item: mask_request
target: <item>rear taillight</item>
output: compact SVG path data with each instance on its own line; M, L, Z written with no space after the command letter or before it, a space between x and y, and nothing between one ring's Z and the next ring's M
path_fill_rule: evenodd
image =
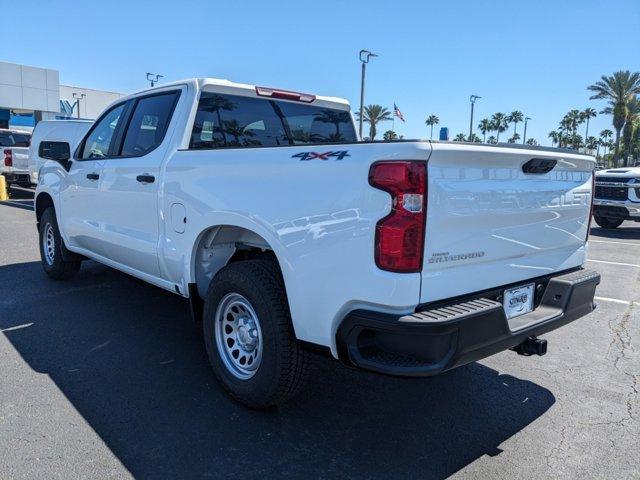
M391 196L391 212L377 223L375 238L375 260L378 267L384 270L404 273L419 272L422 266L425 236L426 202L426 188L427 182L426 163L422 161L381 161L372 165L369 175L369 182L374 187L388 192Z
M593 209L595 193L595 172L596 171L592 172L591 182L592 190L591 188L590 202L590 206L586 237L585 241L589 241L588 240L590 233L590 229L592 221L593 213Z
M8 167L13 167L12 150L10 149L5 149L4 152L4 165Z
M281 99L287 100L298 101L306 103L311 103L315 101L316 97L313 95L302 93L264 87L255 87L257 95L262 96Z

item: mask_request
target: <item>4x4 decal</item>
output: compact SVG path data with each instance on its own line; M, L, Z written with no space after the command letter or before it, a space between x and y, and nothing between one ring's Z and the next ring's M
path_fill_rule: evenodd
M329 151L321 153L315 152L302 152L297 154L293 154L291 158L300 158L300 161L308 161L316 159L326 161L330 159L330 157L334 157L338 160L342 160L346 157L350 156L346 150L344 151Z

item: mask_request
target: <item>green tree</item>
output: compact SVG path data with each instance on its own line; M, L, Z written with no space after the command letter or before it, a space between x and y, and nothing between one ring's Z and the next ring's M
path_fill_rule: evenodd
M526 144L532 146L537 146L538 144L537 140L536 140L533 138L529 138L528 140L527 138Z
M463 142L466 141L467 136L466 138L465 134L461 133L459 133L454 137L453 141L459 142Z
M470 141L474 143L482 143L482 141L479 137L479 136L474 133L473 133L471 137Z
M396 140L398 139L398 135L392 130L387 130L383 135L383 139L388 141L391 140Z
M364 107L363 121L370 124L369 133L369 139L374 140L377 133L377 127L380 122L392 120L392 114L387 108L377 104L372 104ZM356 116L360 118L360 112L356 112Z
M513 123L514 127L514 132L513 130L514 136L515 136L517 132L516 131L517 123L521 122L524 120L524 116L522 112L520 111L512 111L507 117L508 124L509 123Z
M512 137L508 139L508 143L516 143L520 140L521 136L517 133L514 133Z
M433 126L439 124L439 118L435 115L431 115L425 120L426 125L430 127L430 140L432 140L433 136Z
M588 131L589 133L589 123L591 118L595 118L597 115L597 113L595 109L588 107L582 111L582 118L586 123L585 134L585 138L589 138Z
M618 71L609 76L603 75L600 80L586 88L594 93L589 99L606 99L610 105L602 111L604 113L613 115L613 126L615 130L615 155L617 158L620 154L620 136L626 120L627 114L627 104L631 98L640 93L640 72L635 72L631 73L628 69L624 71Z
M486 135L487 133L492 131L492 125L491 120L485 118L480 121L478 125L479 132L480 131L483 135L483 142L486 143Z
M637 96L635 96L627 102L627 114L623 131L625 159L625 165L628 164L628 159L632 154L633 141L635 132L638 126L637 124L640 120L640 101Z
M551 140L552 144L553 147L555 143L559 145L561 134L557 131L554 130L554 131L549 132L548 136Z
M500 133L505 132L508 127L508 123L507 116L503 113L494 113L491 119L492 127L492 131L496 131L497 135L496 136L496 143L499 143L499 137Z
M592 152L598 148L599 144L599 142L597 138L593 136L591 136L586 138L585 145L587 150Z
M487 143L492 144L497 144L498 142L496 137L492 135L487 139Z

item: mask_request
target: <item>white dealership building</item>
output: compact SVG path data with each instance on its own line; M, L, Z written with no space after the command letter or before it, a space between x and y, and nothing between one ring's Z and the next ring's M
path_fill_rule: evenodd
M81 87L59 84L59 74L58 70L23 65L4 62L0 62L0 128L13 127L30 130L40 119L75 118L95 119L106 106L123 95L119 93Z

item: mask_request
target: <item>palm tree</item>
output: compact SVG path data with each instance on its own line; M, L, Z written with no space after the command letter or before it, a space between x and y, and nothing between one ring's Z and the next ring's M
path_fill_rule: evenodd
M636 96L627 102L627 115L623 131L623 136L625 148L625 157L628 158L631 154L634 135L636 129L638 120L640 120L640 101L637 96Z
M465 134L461 133L460 133L454 137L453 141L459 142L463 142L466 141L467 136L466 138Z
M479 132L480 130L483 135L483 142L486 143L486 134L491 131L492 131L492 124L490 120L486 118L483 118L478 125Z
M554 131L549 132L548 136L551 140L552 142L551 146L555 146L553 145L557 143L559 144L560 137L560 133L559 132L554 130Z
M398 139L398 135L393 130L389 130L383 133L383 139L388 141L391 140L396 140Z
M508 143L517 143L520 138L521 138L519 134L518 133L514 133L512 137L508 139Z
M374 140L377 133L377 126L379 122L392 120L392 116L390 111L387 108L377 104L372 104L364 107L364 112L363 121L370 124L369 135L370 140ZM357 117L359 118L361 112L356 112Z
M597 113L595 109L588 107L582 111L582 117L583 121L586 121L585 138L589 138L588 134L589 128L589 122L591 118L595 118L597 115Z
M609 102L609 107L602 111L605 113L611 113L613 116L613 125L616 132L615 147L615 152L616 158L620 153L620 135L625 123L627 115L627 102L634 96L640 93L640 72L631 73L629 70L615 72L610 76L603 75L599 81L587 87L588 90L595 93L589 99L605 99Z
M499 143L499 134L507 130L508 126L507 116L503 113L494 113L491 120L493 126L492 130L497 132L496 143Z
M538 144L537 140L536 140L533 138L529 138L528 140L527 138L526 144L532 146L537 146Z
M507 120L509 123L513 123L514 127L514 136L516 135L516 131L517 123L522 122L524 118L523 112L519 111L513 111L507 116Z
M470 139L471 142L476 143L482 143L482 140L474 133L473 133Z
M430 140L432 140L433 134L433 126L439 124L439 118L435 115L430 115L426 120L425 122L427 126L430 126Z
M587 137L585 143L586 149L592 152L597 149L599 145L599 141L593 136L589 136L591 137Z
M498 143L496 138L495 136L491 136L487 139L487 143L491 144L495 144Z

